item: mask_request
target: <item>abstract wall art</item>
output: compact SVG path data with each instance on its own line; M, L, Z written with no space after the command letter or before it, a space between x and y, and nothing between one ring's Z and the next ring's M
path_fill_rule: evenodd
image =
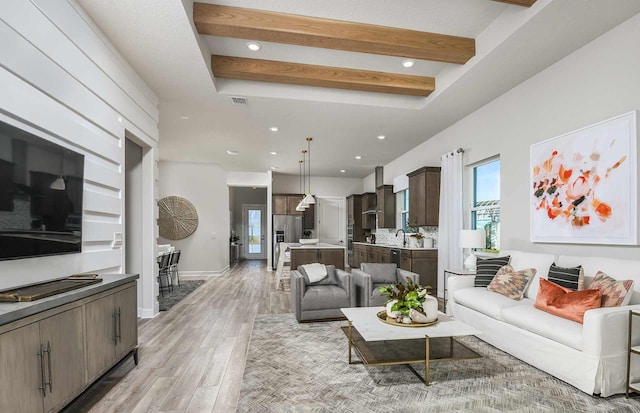
M635 111L532 145L530 153L531 242L637 245L637 150L636 113Z

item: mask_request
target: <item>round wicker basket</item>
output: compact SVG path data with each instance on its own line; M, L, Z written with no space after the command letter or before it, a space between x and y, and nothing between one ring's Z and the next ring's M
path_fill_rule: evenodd
M160 236L172 240L178 240L186 238L194 232L198 225L198 217L196 209L191 202L184 198L176 196L169 196L161 199L158 203L159 209L159 214L158 223Z

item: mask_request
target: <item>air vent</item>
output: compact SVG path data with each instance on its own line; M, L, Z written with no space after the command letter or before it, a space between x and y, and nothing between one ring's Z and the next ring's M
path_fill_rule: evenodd
M238 96L231 96L232 103L236 105L247 105L248 103L247 99L246 97Z

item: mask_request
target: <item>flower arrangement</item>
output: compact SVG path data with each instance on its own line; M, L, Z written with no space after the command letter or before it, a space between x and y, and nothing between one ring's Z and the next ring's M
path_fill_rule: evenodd
M424 239L425 237L423 233L417 232L415 233L413 233L409 236L418 239Z
M410 323L412 312L417 312L425 316L426 314L424 304L427 299L427 289L432 287L424 287L414 282L409 277L406 287L403 283L398 283L394 285L383 286L379 287L380 294L388 298L387 304L388 316L398 319L399 322L404 322L402 318L407 318Z

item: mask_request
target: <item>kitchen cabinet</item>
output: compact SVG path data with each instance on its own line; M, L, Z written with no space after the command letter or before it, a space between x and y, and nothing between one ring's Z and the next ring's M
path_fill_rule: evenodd
M275 215L286 215L287 213L287 196L285 195L273 195L272 198L272 213Z
M315 204L310 204L308 208L303 212L303 229L305 230L310 229L314 229L315 227Z
M303 215L303 229L315 229L315 204L311 204L305 211L296 211L296 208L304 196L303 194L274 194L272 197L272 215Z
M393 192L393 185L384 185L377 188L376 192L377 196L377 224L378 228L396 228L395 218L396 219L395 215L396 209L395 196Z
M345 248L306 248L291 248L290 252L291 268L294 269L301 265L313 263L321 263L327 265L335 265L336 268L345 270L344 258Z
M326 265L333 265L337 268L344 269L344 249L319 249L319 257L318 262L322 263Z
M137 345L137 331L136 304L137 294L135 285L126 289L90 302L86 304L86 317L87 347L92 349L91 355L88 359L87 369L89 378L96 378L112 366L115 360L128 352Z
M424 167L407 174L409 181L409 217L408 224L413 227L428 226L435 226L439 225L439 209L440 187L440 167Z
M353 241L362 242L365 240L365 233L363 230L363 220L365 217L362 213L363 210L362 195L353 194L347 197L347 226L352 228Z
M362 208L361 212L362 218L362 229L376 229L376 193L363 193L361 202Z
M303 215L304 211L297 211L296 209L297 207L300 203L303 198L303 195L296 194L294 195L288 195L287 198L287 214L290 215Z
M420 284L424 286L430 286L429 294L437 297L437 278L438 256L437 250L412 250L411 271L420 274Z
M400 268L404 270L411 271L411 264L412 256L411 251L407 250L402 250L401 253L401 259Z

